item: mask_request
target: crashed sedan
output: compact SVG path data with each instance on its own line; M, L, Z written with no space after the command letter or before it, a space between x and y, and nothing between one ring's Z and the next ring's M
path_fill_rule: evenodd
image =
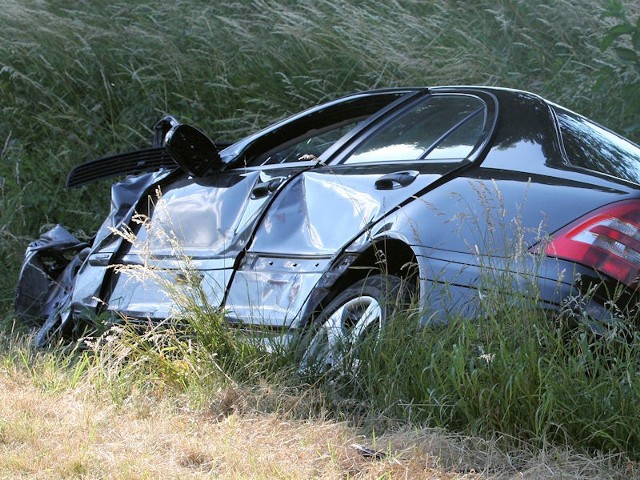
M175 316L176 304L170 285L199 289L198 301L222 310L229 324L295 332L315 325L317 333L311 344L355 339L364 329L382 324L392 311L388 295L405 287L414 297L417 322L443 322L455 315L477 315L490 291L509 287L513 299L532 298L541 309L566 312L602 325L634 317L640 269L640 147L588 119L528 92L485 87L385 88L353 94L309 109L232 144L216 144L197 129L168 117L157 123L152 147L81 164L69 174L68 187L78 187L113 175L129 175L112 187L111 212L90 242L81 242L59 225L28 246L18 285L16 305L20 319L37 325L36 344L42 345L54 334L72 332L97 315L110 312L119 319L157 321ZM137 275L135 266L153 269L154 275Z

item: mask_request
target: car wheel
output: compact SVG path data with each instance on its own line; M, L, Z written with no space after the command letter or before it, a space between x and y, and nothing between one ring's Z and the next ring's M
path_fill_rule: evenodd
M410 290L407 283L398 277L391 275L373 275L357 282L336 296L319 315L308 330L302 343L303 351L300 366L302 371L311 372L326 372L334 368L340 371L357 370L360 363L358 352L366 339L376 338L380 333L382 325L394 315L408 306Z

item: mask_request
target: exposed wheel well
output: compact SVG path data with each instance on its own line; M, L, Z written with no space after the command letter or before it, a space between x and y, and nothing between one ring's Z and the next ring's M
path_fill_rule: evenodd
M405 280L416 281L417 273L417 261L412 249L402 241L394 239L382 239L369 247L368 249L361 253L357 259L350 267L345 275L346 279L353 283L374 271L385 274L394 275Z
M357 258L346 271L333 285L321 301L317 304L312 317L314 317L326 307L329 302L338 294L369 275L384 274L393 275L409 282L409 286L414 292L418 292L418 265L416 257L412 249L405 243L399 240L386 238L376 242L360 253Z

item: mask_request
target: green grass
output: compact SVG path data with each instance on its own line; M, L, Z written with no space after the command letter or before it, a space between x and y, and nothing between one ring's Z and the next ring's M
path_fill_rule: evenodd
M258 348L237 344L216 319L217 313L187 309L188 333L176 324L148 332L122 329L88 351L57 351L44 359L14 338L11 304L23 247L47 224L60 222L81 235L93 232L108 209L109 181L67 192L63 186L71 167L100 156L151 144L151 125L168 113L195 124L217 139L235 139L310 105L360 89L404 85L467 84L497 85L533 91L638 139L638 68L620 49L638 50L631 32L613 37L608 47L600 42L619 24L637 25L638 6L627 1L623 15L594 1L477 1L472 9L467 2L251 1L219 5L208 2L101 2L97 4L7 0L0 12L0 256L4 273L0 279L0 312L4 329L3 362L30 370L47 390L65 383L56 371L70 372L71 382L90 381L110 391L119 402L133 389L187 393L203 403L211 391L228 384L293 389L296 396L322 398L304 407L380 428L398 422L423 423L486 436L504 435L506 444L556 442L584 450L614 452L640 459L638 352L638 338L623 345L605 337L595 339L584 332L567 340L560 329L534 309L505 307L492 313L483 323L458 318L446 328L415 330L399 321L372 347L369 367L358 378L318 379L312 390L303 390L308 378L299 378L289 355L267 356Z
M640 390L637 359L640 352L640 338L636 337L627 344L613 337L594 338L585 328L567 335L566 330L539 312L508 308L495 310L495 314L478 321L459 319L444 327L417 329L409 322L400 322L390 327L384 338L371 347L366 369L356 378L349 378L342 392L332 388L333 395L351 399L355 393L366 403L366 416L382 411L391 417L486 436L502 434L504 443L512 447L520 442L541 446L546 442L574 445L591 451L624 452L637 459L640 454L640 430L633 420L640 414L638 401Z

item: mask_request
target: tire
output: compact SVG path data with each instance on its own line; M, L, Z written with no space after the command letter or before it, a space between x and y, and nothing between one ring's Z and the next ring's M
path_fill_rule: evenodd
M366 339L377 338L380 333L383 324L409 305L410 290L406 282L393 275L373 275L355 283L335 297L315 319L302 342L302 355L300 363L300 371L307 372L325 373L332 369L356 372L360 364L358 350Z

